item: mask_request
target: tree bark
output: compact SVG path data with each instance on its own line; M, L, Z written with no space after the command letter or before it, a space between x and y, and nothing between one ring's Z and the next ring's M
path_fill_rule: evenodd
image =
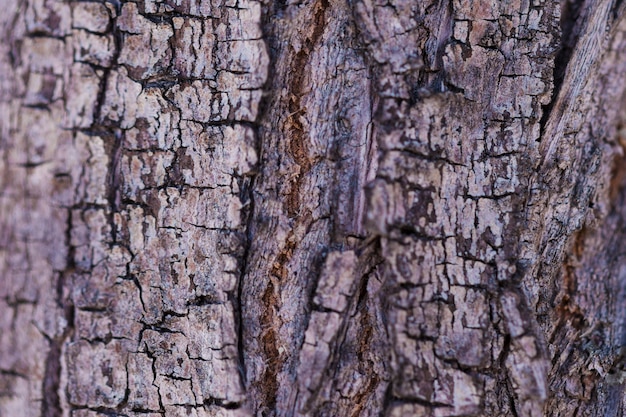
M0 93L0 417L198 416L622 416L625 410L626 352L626 121L626 23L622 1L596 0L425 1L307 0L302 2L241 0L158 0L124 1L1 0Z

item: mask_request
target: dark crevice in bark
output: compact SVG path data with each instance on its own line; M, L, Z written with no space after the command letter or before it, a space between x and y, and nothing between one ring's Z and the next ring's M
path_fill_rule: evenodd
M210 406L216 406L222 408L226 410L236 410L241 408L243 404L239 402L227 402L221 399L212 398L205 401L203 405Z
M23 379L28 379L28 375L18 372L14 370L10 370L0 369L0 375L5 375Z
M43 382L42 417L57 417L62 415L59 393L59 388L61 373L60 360L63 340L54 339L50 341L50 349L47 356L45 364L45 372Z
M565 0L562 4L560 20L561 30L560 48L557 53L555 60L554 78L555 78L555 92L564 79L565 72L580 33L580 19L584 17L582 7L585 1L579 0Z
M112 242L117 242L117 229L113 220L113 216L120 208L122 195L121 188L121 180L119 163L121 159L122 144L124 137L124 132L117 127L113 126L108 126L108 121L102 120L102 109L105 103L107 91L111 78L111 73L114 69L119 67L118 61L122 50L122 34L117 25L117 17L111 19L109 26L109 30L113 36L113 51L111 59L111 66L106 68L101 68L103 72L97 97L95 99L95 105L93 115L93 124L87 129L90 134L96 134L103 137L109 157L109 166L107 170L107 177L106 181L107 189L107 198L109 205L108 216ZM121 3L117 1L110 1L116 9L116 16L119 16L121 11Z
M96 103L93 116L94 118L94 122L97 126L101 121L101 112L105 101L107 89L109 83L111 71L118 66L118 61L121 53L123 40L121 32L117 26L117 16L110 21L109 27L111 30L113 37L113 50L110 67L106 68L102 68L103 72L103 76L101 80L99 91L95 101ZM119 16L121 9L121 4L117 1L111 2L116 8L116 15Z
M61 310L65 321L65 327L61 334L48 338L49 346L49 350L45 362L45 367L44 376L42 384L42 417L57 417L62 415L61 399L59 393L62 370L61 361L61 356L63 353L63 346L67 339L74 331L74 323L75 311L73 303L65 297L65 290L68 285L68 281L76 268L75 261L75 249L71 242L71 234L73 219L72 214L72 210L68 208L68 213L65 230L65 244L67 252L65 269L58 272L55 291L57 307Z
M552 96L548 104L542 105L542 115L540 121L540 132L539 141L543 140L545 129L560 92L570 60L578 39L580 35L580 31L583 26L582 21L585 17L583 13L584 0L567 0L562 3L560 22L561 30L561 34L558 48L556 52L554 63Z
M616 0L612 8L612 14L613 20L612 24L617 24L621 18L623 18L625 10L626 10L626 3L622 0Z
M248 264L250 257L250 251L254 235L252 228L253 217L254 213L254 188L256 176L254 176L244 183L248 186L243 188L240 195L242 203L246 209L245 215L246 219L245 239L241 264L237 285L237 296L235 308L235 315L237 338L238 361L242 384L246 388L246 372L244 339L243 316L243 310L245 306L243 304L243 288L244 278L248 271ZM255 129L257 142L261 139L257 128Z
M109 223L111 227L112 241L116 242L117 238L116 233L116 228L113 220L113 216L115 212L119 211L122 202L121 199L121 177L120 166L123 139L124 135L123 131L116 129L113 135L110 155L109 168L107 174L107 195L109 206Z
M503 372L505 378L503 390L505 391L508 398L510 410L514 417L518 417L516 407L516 403L517 399L513 388L511 385L511 380L508 370L507 372L506 360L511 351L511 337L509 334L505 334L504 337L503 346L498 359L497 364L499 365L499 369Z
M381 404L379 417L385 417L387 414L387 412L394 402L393 387L393 381L388 384L386 391L385 389L385 392L383 398L382 404Z
M109 164L106 181L108 206L108 219L111 230L112 243L117 241L117 230L113 218L115 212L119 211L121 203L121 180L119 163L121 159L121 153L124 133L118 126L108 126L108 121L102 120L102 109L105 103L107 91L109 87L111 72L120 65L118 63L122 48L122 34L117 25L117 16L109 22L109 29L113 38L113 49L110 67L102 68L103 74L95 101L95 105L93 115L93 124L87 129L90 134L96 134L103 137L109 157ZM121 4L115 0L111 2L116 9L116 15L119 15L121 11Z

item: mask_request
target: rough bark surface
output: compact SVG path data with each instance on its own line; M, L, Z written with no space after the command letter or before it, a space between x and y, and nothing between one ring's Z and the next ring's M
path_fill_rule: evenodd
M621 416L626 411L626 111L626 21L622 2L605 0L425 0L307 0L303 2L239 0L158 0L124 1L0 0L0 193L0 416L87 417L114 416Z

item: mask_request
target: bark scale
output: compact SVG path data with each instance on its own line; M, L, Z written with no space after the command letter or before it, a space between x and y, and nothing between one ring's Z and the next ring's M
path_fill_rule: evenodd
M602 416L624 414L626 322L626 195L624 90L626 71L624 6L618 1L430 1L312 0L304 2L233 0L58 1L3 1L0 73L0 416L397 416Z

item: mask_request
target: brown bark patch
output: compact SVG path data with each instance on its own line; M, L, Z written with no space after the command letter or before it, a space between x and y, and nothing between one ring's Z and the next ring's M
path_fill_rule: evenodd
M574 240L574 244L573 251L579 261L582 258L585 247L585 240L587 232L587 229L583 226L581 230L577 233Z
M271 274L282 280L284 280L287 276L287 270L286 265L291 259L293 252L297 245L295 240L293 237L293 230L291 230L288 235L286 241L285 247L280 251L276 257L271 270Z
M263 331L261 338L261 342L266 362L266 368L260 381L263 398L263 403L270 411L276 407L277 393L279 386L277 377L281 361L277 345L277 332L275 328L274 320L275 316L274 309L278 302L277 298L274 291L274 284L270 281L263 294L262 299L265 306L260 320Z
M306 74L311 71L307 67L310 55L323 34L326 22L326 11L329 6L328 0L319 0L314 7L313 15L314 15L312 28L309 35L304 40L302 49L295 54L292 65L292 76L288 84L290 95L288 107L289 113L286 124L290 137L288 144L288 151L299 167L299 171L295 176L286 199L286 210L289 217L293 218L298 215L300 207L300 192L305 174L311 170L312 163L306 151L306 133L300 118L302 114L306 112L301 103L301 98L308 93L305 89L306 83Z
M557 306L556 311L561 323L570 322L575 329L580 330L584 325L584 315L578 305L574 302L573 298L577 290L577 285L575 272L575 268L566 264L563 269L563 295L558 306ZM577 242L579 238L577 235Z

